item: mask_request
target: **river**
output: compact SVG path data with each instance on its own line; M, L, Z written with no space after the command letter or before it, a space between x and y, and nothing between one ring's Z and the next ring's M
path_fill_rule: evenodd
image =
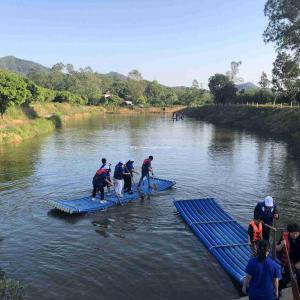
M221 300L239 298L241 292L182 220L175 210L172 200L213 197L246 228L256 202L267 195L271 194L279 205L282 225L291 220L300 221L300 187L300 163L289 154L288 146L283 142L241 131L217 127L210 124L187 118L183 121L173 122L169 115L148 115L144 116L106 115L69 123L63 128L50 135L23 142L18 145L8 145L0 147L0 268L10 277L18 280L24 285L28 299L100 299L107 300L152 299L200 299ZM50 209L46 201L50 199L74 199L91 193L91 180L103 156L114 164L120 159L134 158L138 169L143 159L149 155L154 155L153 165L156 176L177 181L176 187L143 201L133 202L121 207L117 206L106 211L78 216L68 216Z

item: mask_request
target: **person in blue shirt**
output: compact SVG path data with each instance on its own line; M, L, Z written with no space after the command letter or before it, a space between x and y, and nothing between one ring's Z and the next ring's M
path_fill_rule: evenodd
M279 215L277 206L274 202L272 196L268 196L264 198L264 201L260 202L258 202L254 210L254 214L257 214L263 222L265 224L272 226L273 221L274 217L275 219L279 219ZM270 228L264 225L263 230L263 239L269 241L270 232Z
M128 194L132 194L132 183L133 173L140 174L134 170L134 165L133 167L134 160L130 159L124 166L127 173L129 173L129 175L125 175L124 178L124 192L127 192Z
M153 160L153 156L150 155L148 158L143 161L143 164L141 170L141 177L138 184L138 189L143 181L144 177L147 177L148 181L148 186L149 190L151 188L150 183L150 177L149 172L151 172L153 176L153 170L151 164L151 163Z
M246 277L245 277L242 290L245 295L248 290L249 300L274 300L278 299L279 293L278 289L279 285L279 280L281 277L280 267L275 261L268 257L269 253L269 242L265 240L261 240L258 244L258 256L250 259L246 268Z
M104 187L107 186L111 186L112 184L110 180L109 172L109 168L110 167L106 166L105 167L101 169L101 168L97 170L93 178L92 185L93 183L92 201L95 201L96 199L96 194L99 190L101 194L100 200L100 204L101 203L107 202L104 199Z
M129 175L131 174L127 172L126 173L124 166L124 161L122 160L120 160L118 164L115 166L114 175L114 186L117 197L122 197L122 191L124 183L124 176Z

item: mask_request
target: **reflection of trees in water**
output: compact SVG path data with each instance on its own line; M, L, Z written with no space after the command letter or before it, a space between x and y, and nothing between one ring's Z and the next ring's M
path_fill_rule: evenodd
M210 154L226 154L226 158L228 154L233 154L233 151L235 143L235 133L236 132L231 129L214 127L211 131L210 145L209 145L208 149Z
M290 158L284 146L274 142L271 146L269 150L270 155L269 158L269 171L268 194L273 195L279 207L281 214L281 223L286 224L289 222L295 221L300 222L299 210L300 208L300 162Z
M12 181L33 175L34 166L39 157L39 152L41 143L39 139L34 139L22 142L16 145L4 145L0 146L0 182Z

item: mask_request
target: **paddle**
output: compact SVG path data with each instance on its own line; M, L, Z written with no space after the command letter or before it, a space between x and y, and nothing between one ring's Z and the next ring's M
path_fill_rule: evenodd
M276 257L276 231L277 231L276 226L276 221L277 220L273 219L273 224L272 224L273 226L276 230L272 231L275 233L273 233L273 237L272 252L272 257L274 261Z
M293 296L293 300L300 300L300 296L298 287L296 278L295 277L292 267L291 262L290 260L288 251L285 239L283 239L284 245L284 249L287 259L288 263L288 267L291 279L291 283Z
M157 187L154 175L154 173L152 173L153 183L153 190L156 191L157 191Z

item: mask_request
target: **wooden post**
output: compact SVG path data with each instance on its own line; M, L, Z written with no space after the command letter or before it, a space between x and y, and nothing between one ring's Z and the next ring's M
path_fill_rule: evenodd
M258 108L258 103L257 101L256 107Z
M282 102L281 104L281 110L283 107Z

